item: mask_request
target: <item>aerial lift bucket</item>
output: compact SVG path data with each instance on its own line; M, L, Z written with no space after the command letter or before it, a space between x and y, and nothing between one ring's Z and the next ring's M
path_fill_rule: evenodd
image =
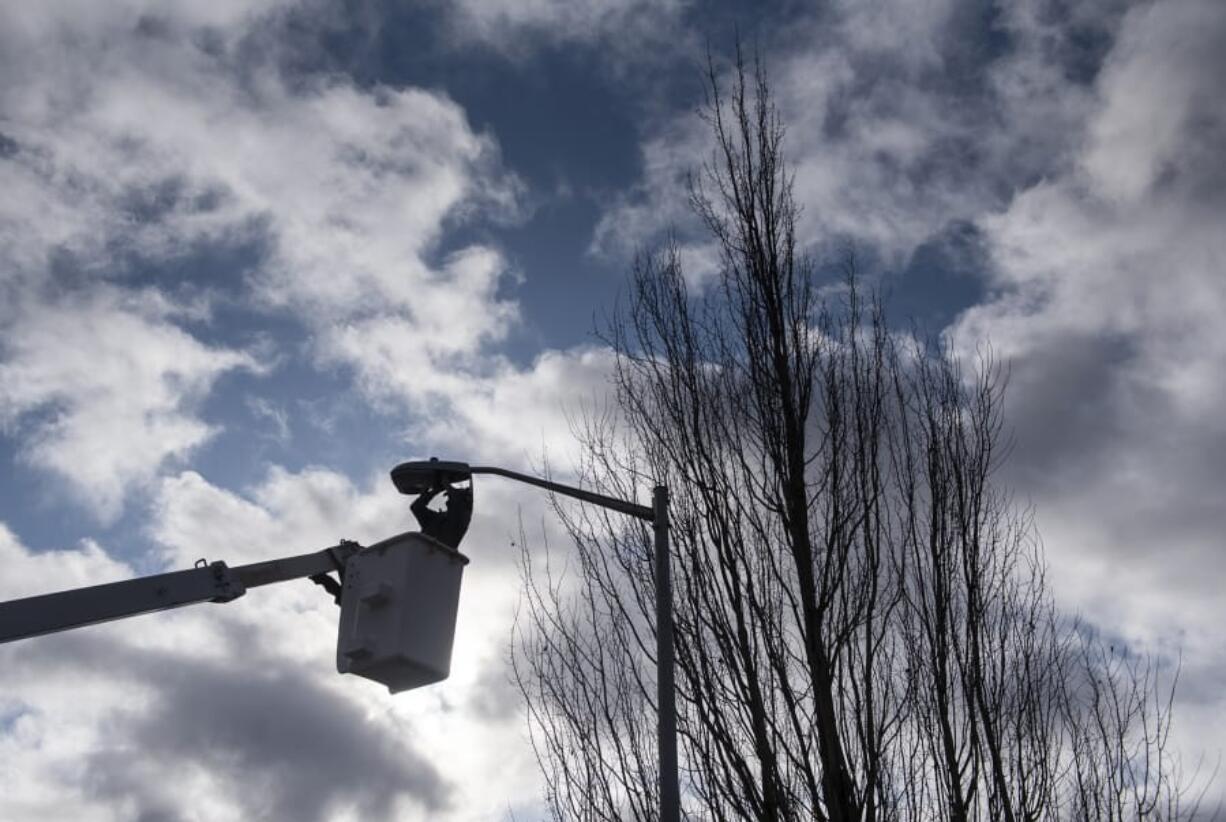
M403 533L359 551L346 561L342 590L337 653L338 672L355 674L384 684L393 693L441 681L449 675L462 574L468 558L443 542L423 533Z

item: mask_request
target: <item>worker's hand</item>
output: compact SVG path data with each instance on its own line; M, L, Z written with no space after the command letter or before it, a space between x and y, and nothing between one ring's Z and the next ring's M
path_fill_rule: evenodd
M463 509L466 508L471 510L472 500L472 488L458 488L450 486L446 489L447 510Z

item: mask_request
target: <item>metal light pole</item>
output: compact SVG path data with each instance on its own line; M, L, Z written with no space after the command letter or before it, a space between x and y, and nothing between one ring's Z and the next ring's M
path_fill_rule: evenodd
M613 510L652 523L654 532L655 596L657 627L657 672L659 784L661 822L679 822L679 785L677 756L672 592L669 556L669 498L666 485L655 485L651 508L631 502L498 467L488 466L470 466L465 463L430 460L403 463L391 471L394 484L404 494L417 494L466 479L473 474L492 474L523 482L565 496Z
M658 670L657 677L658 719L658 753L660 765L660 817L663 822L679 822L679 786L676 729L674 637L669 537L669 499L667 486L657 484L653 491L653 524L654 532Z

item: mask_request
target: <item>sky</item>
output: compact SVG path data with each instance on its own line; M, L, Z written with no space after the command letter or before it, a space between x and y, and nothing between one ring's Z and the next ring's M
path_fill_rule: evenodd
M621 292L634 252L676 235L694 288L711 283L714 255L686 206L684 180L711 148L699 111L707 51L724 68L737 34L763 54L785 123L805 246L831 278L851 248L867 281L889 293L891 316L940 334L966 359L987 348L1009 368L1007 419L1014 446L997 479L1034 513L1061 606L1180 672L1175 735L1189 772L1226 756L1226 549L1226 276L1226 94L1226 6L1218 0L896 0L742 3L675 0L166 1L0 0L0 598L14 598L221 560L233 565L319 549L346 537L369 543L414 526L386 473L399 461L435 456L566 476L576 452L568 421L606 396L610 357L594 333ZM335 605L307 581L259 589L232 603L184 609L0 646L0 819L105 820L540 819L541 788L506 660L518 596L517 535L564 543L538 491L479 477L450 680L393 697L375 683L335 673Z

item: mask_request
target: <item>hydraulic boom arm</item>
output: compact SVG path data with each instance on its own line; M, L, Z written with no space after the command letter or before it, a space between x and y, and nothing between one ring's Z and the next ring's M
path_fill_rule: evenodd
M200 563L196 568L9 601L0 603L0 643L202 602L227 602L243 595L248 588L299 578L318 578L333 571L342 572L348 558L361 549L356 543L343 541L336 546L316 552L230 568L224 562Z

